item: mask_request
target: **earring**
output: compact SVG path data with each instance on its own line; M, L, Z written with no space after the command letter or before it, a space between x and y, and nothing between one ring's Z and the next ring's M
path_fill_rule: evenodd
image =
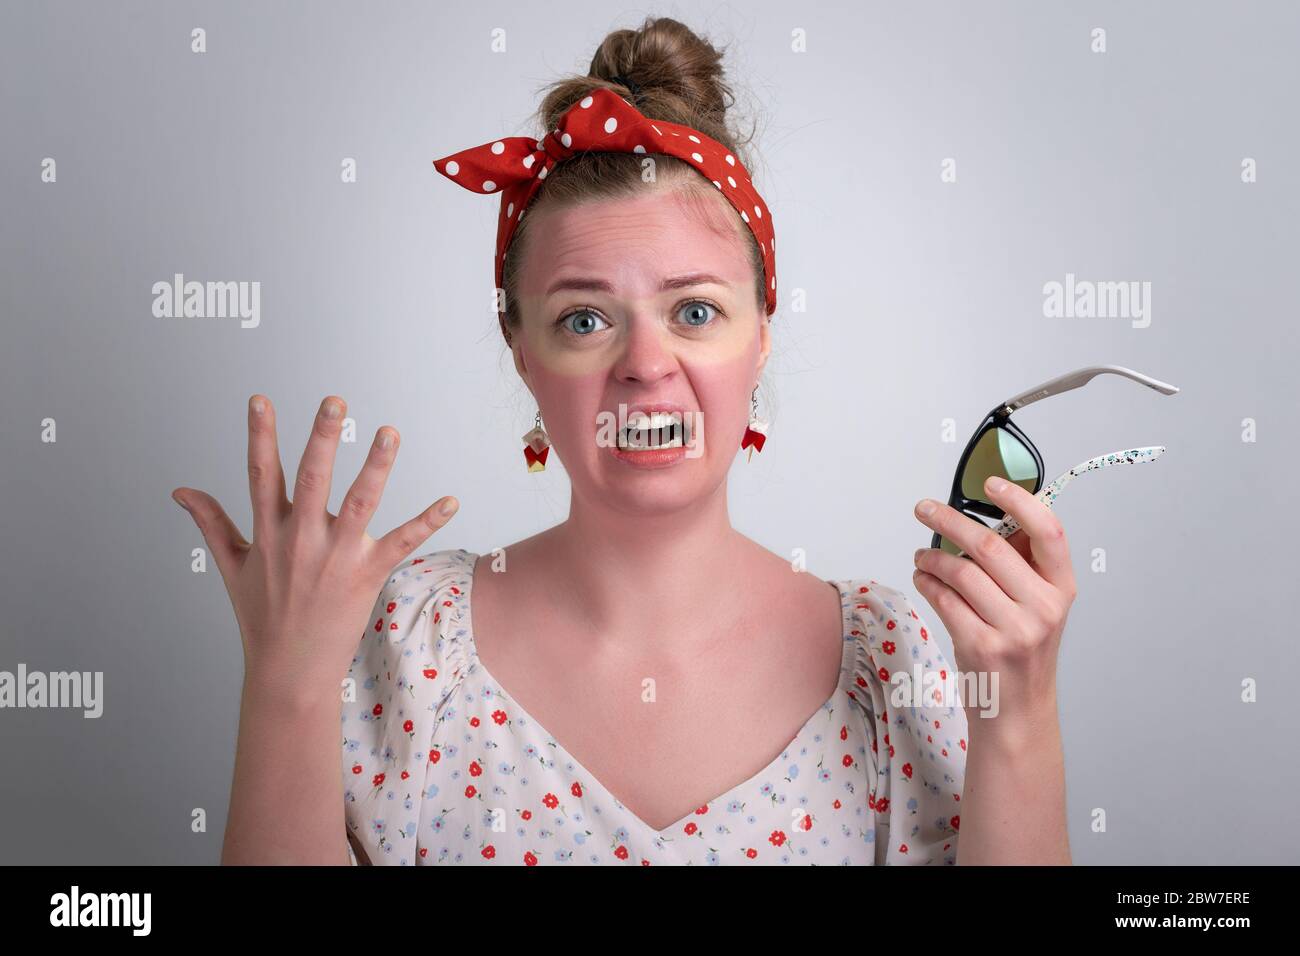
M549 437L542 427L540 409L538 409L534 428L521 437L525 443L524 456L530 472L539 472L544 470L550 444Z
M761 452L766 439L766 433L769 426L769 422L758 417L758 405L756 395L757 389L756 385L752 398L752 410L749 424L744 434L741 444L741 449L750 448L747 461L752 460L752 455L755 450Z

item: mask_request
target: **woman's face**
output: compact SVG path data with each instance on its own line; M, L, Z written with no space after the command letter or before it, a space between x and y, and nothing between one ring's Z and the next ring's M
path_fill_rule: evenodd
M770 350L768 322L756 303L755 280L730 206L719 196L685 204L676 189L662 185L635 197L533 210L518 286L521 326L511 338L515 364L541 408L547 432L577 491L625 513L653 513L687 505L719 487L736 455L751 412L751 396ZM617 450L618 428L627 423L634 403L661 403L680 406L688 428L685 450L663 460L645 452Z

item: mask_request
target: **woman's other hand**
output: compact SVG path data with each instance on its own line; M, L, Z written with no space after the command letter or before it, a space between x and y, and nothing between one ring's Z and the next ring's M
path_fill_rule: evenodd
M172 497L190 511L220 570L240 629L245 655L245 681L270 697L292 702L313 702L338 693L374 605L390 570L449 520L458 503L446 496L419 515L375 540L365 530L379 503L399 445L400 437L392 427L380 427L365 463L342 502L337 517L327 511L334 461L346 408L343 399L330 395L322 402L297 471L293 501L287 499L277 440L274 410L266 396L253 395L248 409L248 470L253 520L252 542L247 541L216 499L198 489L177 488Z

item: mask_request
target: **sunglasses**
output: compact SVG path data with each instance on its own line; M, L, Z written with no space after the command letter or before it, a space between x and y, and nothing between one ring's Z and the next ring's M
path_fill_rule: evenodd
M1168 395L1178 393L1178 388L1123 367L1111 365L1085 368L1071 372L1028 390L998 405L988 413L966 446L959 460L948 502L949 506L983 523L985 518L999 521L1010 516L985 496L984 485L988 478L995 475L1024 488L1032 494L1038 495L1046 478L1042 456L1031 440L1010 419L1014 412L1036 401L1078 388L1100 374L1117 374ZM961 547L935 531L930 546L955 555L963 555ZM1113 458L1116 463L1128 460L1125 452L1090 462ZM1065 474L1071 477L1080 469L1091 470L1086 463ZM1153 460L1159 452L1133 460Z

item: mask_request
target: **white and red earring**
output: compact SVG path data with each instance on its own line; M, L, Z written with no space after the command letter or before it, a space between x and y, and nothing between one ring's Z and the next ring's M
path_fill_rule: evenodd
M751 398L752 398L752 408L750 420L743 437L740 446L742 450L746 448L750 449L747 461L752 460L752 455L755 450L761 452L766 439L766 433L769 427L769 422L758 417L757 385Z
M549 437L543 428L539 408L536 416L534 428L521 437L525 443L524 454L529 473L544 471L546 459L549 451L550 443Z

